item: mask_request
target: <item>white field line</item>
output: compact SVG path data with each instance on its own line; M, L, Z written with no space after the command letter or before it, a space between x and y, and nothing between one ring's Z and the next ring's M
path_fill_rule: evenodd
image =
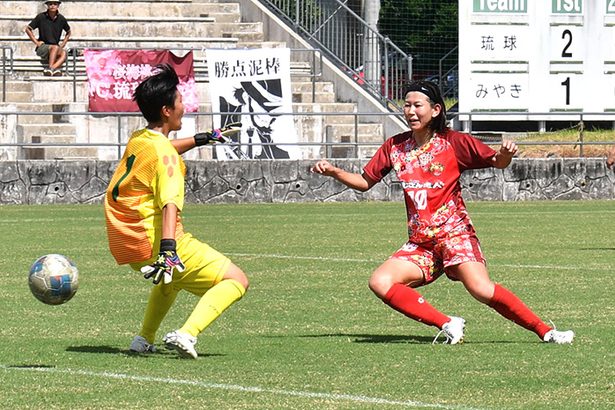
M274 254L259 254L245 253L223 252L225 255L230 256L257 258L285 259L294 260L311 260L318 261L341 262L372 263L379 264L385 260L380 261L373 259L365 259L345 258L310 256L301 256ZM487 263L489 267L494 266L507 268L522 269L562 270L583 270L606 269L611 269L611 265L589 266L584 266L580 267L576 266L540 265L505 264Z
M310 399L334 400L351 402L363 404L390 405L404 407L416 407L457 410L479 410L471 407L450 405L426 403L411 400L402 401L359 395L316 392L267 388L218 383L212 383L200 381L132 375L123 373L99 372L70 369L60 369L48 367L14 367L0 364L0 369L7 371L21 371L94 377L141 382L164 383L174 385L184 385L207 389L218 390L236 391L259 394L270 394L284 396L289 396Z

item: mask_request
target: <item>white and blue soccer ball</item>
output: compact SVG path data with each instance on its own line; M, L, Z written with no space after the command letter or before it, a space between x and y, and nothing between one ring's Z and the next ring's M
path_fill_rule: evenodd
M59 254L49 254L40 257L32 265L29 272L29 286L32 293L39 301L49 305L57 305L65 303L71 299L78 290L79 282L79 275L77 267L71 260L64 256Z

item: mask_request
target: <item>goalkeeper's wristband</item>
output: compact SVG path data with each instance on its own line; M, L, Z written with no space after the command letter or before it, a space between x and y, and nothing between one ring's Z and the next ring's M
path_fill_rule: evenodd
M160 244L160 252L164 252L169 251L176 252L176 241L173 239L161 239Z
M198 133L194 136L195 142L195 146L199 146L206 145L211 141L212 141L212 133L210 132L204 132L202 133Z

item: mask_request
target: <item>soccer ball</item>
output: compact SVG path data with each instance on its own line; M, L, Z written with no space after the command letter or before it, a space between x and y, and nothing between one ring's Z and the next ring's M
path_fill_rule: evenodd
M51 305L57 305L62 304L68 301L74 296L78 289L78 270L75 264L63 255L55 254L49 254L41 257L36 260L31 267L29 273L29 286L32 293L37 299L46 304Z

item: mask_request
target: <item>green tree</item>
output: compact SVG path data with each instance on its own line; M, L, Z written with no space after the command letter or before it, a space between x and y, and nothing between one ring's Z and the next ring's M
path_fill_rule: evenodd
M381 8L378 26L381 34L388 37L398 46L413 57L413 69L415 78L425 77L438 72L438 61L458 44L458 0L381 0ZM456 62L456 54L452 57Z

